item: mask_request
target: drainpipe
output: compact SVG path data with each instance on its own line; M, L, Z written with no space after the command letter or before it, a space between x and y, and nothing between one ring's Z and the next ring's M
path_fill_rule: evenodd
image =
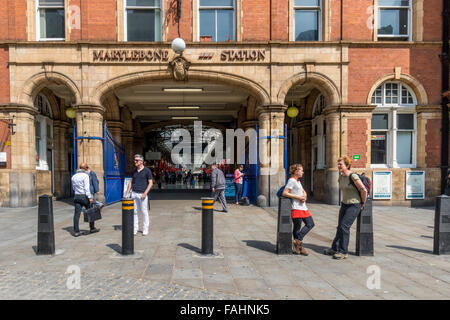
M441 166L441 174L442 178L441 183L441 192L444 193L445 189L448 166L448 155L449 149L448 145L449 139L448 135L449 131L449 116L448 111L449 95L445 93L442 98L442 131ZM449 0L443 0L443 43L441 59L442 63L442 92L447 93L449 90L449 38Z

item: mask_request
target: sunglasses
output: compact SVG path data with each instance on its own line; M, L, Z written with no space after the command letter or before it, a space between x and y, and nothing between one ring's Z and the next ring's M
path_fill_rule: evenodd
M138 162L142 160L138 159L136 160L135 158L134 162Z

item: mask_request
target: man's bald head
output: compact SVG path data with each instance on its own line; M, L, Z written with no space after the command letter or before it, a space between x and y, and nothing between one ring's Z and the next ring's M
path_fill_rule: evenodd
M84 162L80 164L79 168L82 170L88 170L89 168L87 163Z

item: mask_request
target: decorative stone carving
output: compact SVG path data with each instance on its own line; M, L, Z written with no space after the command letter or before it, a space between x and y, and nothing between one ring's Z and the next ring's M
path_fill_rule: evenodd
M183 81L187 80L188 74L188 70L191 64L188 60L181 56L178 56L172 60L169 64L169 67L173 76L174 80L179 81Z

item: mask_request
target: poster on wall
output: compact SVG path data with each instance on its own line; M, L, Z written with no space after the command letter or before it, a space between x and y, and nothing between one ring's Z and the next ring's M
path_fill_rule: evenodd
M373 199L391 199L392 197L392 172L390 171L382 171L378 172L374 171L373 174Z
M406 199L424 199L425 197L425 172L423 171L408 171L410 172L406 172Z
M125 197L126 192L129 184L131 180L131 177L126 177L124 180L123 188L123 192L122 197ZM130 198L131 196L131 190L129 196Z

